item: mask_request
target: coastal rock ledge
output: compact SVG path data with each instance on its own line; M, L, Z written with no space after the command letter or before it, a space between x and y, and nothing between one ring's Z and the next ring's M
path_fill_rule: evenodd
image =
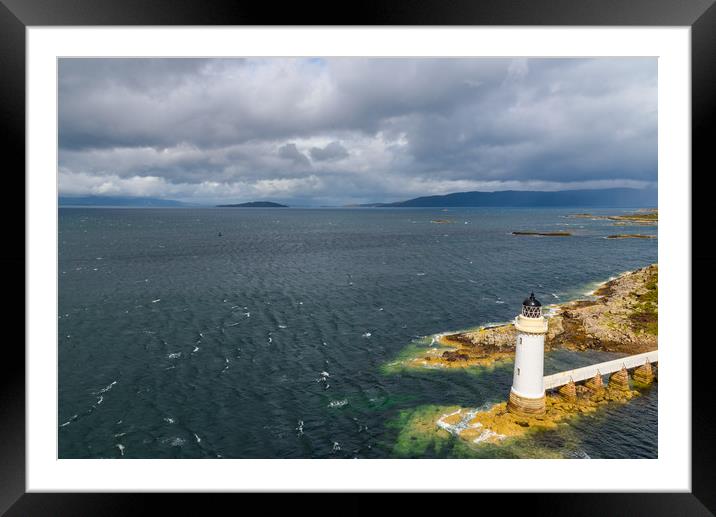
M586 299L550 306L549 327L545 342L545 350L564 349L579 351L594 350L623 353L631 355L658 349L658 263L624 274L603 284ZM502 325L478 328L464 332L436 335L435 342L441 346L417 350L414 355L402 358L399 362L403 368L455 368L488 367L498 362L512 360L515 348L516 331L512 322Z
M614 402L626 402L639 395L639 391L630 389L627 376L627 385L610 385L605 387L600 384L593 389L583 386L577 386L574 395L566 397L562 394L548 394L545 399L545 413L540 415L517 415L509 411L506 402L496 404L484 411L479 411L462 408L440 417L435 424L437 429L444 429L473 446L482 443L499 443L506 439L520 437L530 432L551 429L565 421L582 414L595 412L600 406Z

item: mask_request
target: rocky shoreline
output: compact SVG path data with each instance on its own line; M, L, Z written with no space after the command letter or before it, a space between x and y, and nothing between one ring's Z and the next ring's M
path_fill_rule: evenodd
M602 385L601 378L592 380L583 386L567 386L558 393L548 394L545 400L546 410L543 415L529 417L516 415L508 411L506 402L498 403L484 409L467 408L456 406L437 408L429 412L419 412L405 424L400 442L407 451L395 451L401 454L412 451L411 442L430 442L434 445L453 436L459 439L469 450L487 444L500 445L509 440L522 438L530 433L552 429L580 415L596 412L601 406L611 403L625 403L640 394L638 390L630 389L627 376L625 381L626 371L614 373L607 386Z
M606 216L602 215L597 215L586 213L574 214L567 216L573 218L577 218L597 220L611 220L615 226L624 226L628 225L645 226L658 225L658 209L653 208L651 209L642 209L629 214L619 215L610 215Z
M613 234L615 235L611 235L607 236L607 239L626 239L630 238L641 239L653 239L657 237L653 235L633 234Z
M553 232L548 232L526 231L513 231L511 235L520 236L548 236L553 237L551 236L557 237L572 236L572 233L563 231Z
M551 430L583 415L594 413L608 404L623 404L637 397L655 381L656 376L650 365L636 369L630 382L628 371L623 369L611 375L606 386L599 374L582 385L569 384L545 395L545 414L532 416L517 415L509 411L506 402L490 404L477 408L429 405L402 412L397 421L391 424L401 428L393 451L399 457L422 457L431 449L437 452L451 444L455 447L453 454L457 457L480 457L485 446L497 446L504 451L505 457L563 457L549 449L531 450L527 443L534 443L534 433Z
M545 343L545 351L562 348L577 351L594 350L632 354L646 352L657 348L658 328L658 264L653 264L646 267L626 273L606 282L591 294L590 298L549 306L549 328ZM421 350L416 355L400 360L401 366L409 368L456 368L487 367L514 358L516 331L512 322L502 325L483 327L463 332L435 335L435 342L441 346Z
M634 371L631 379L625 367L611 375L606 386L599 373L579 386L572 382L545 395L545 414L530 416L518 415L508 410L507 402L494 403L478 408L455 406L424 406L400 417L400 430L394 451L396 455L406 457L421 457L432 448L437 452L454 443L458 457L479 457L485 447L497 447L508 457L519 449L519 445L537 440L532 433L552 429L584 414L593 413L606 404L625 403L637 396L654 381L655 375L649 362ZM625 273L603 283L583 299L544 307L549 322L544 350L601 351L631 355L658 349L658 263ZM409 348L404 356L390 364L391 369L409 368L420 369L488 368L514 359L517 332L512 322L457 332L433 335L433 346L426 348ZM656 224L659 214L654 210L619 216L600 216L606 219L616 220L617 225L642 225ZM542 449L537 457L559 457L549 450ZM610 238L643 238L635 233ZM572 217L594 217L587 214L579 214ZM516 457L522 457L524 452L517 452Z

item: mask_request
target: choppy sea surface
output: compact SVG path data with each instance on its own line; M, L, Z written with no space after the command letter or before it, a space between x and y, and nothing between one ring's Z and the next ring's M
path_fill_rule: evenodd
M59 212L59 272L58 339L59 364L58 441L60 458L391 458L399 430L392 424L400 413L427 405L476 407L506 399L511 380L511 365L479 373L428 370L387 373L383 367L422 336L512 319L531 290L545 305L576 298L612 276L657 262L657 239L604 239L614 233L656 234L656 227L614 227L610 221L567 218L572 213L617 214L629 210L473 208L425 209L129 209L61 208ZM566 457L617 458L657 458L657 384L629 404L611 406L576 420L559 432L541 433L536 444ZM546 356L546 373L603 360L613 355L558 352ZM511 236L513 230L570 231L573 237ZM451 219L451 224L433 224L436 219ZM450 448L426 455L448 455Z

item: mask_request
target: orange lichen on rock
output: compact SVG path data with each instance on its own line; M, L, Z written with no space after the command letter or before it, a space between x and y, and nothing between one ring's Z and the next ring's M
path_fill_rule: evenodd
M435 342L441 346L437 348L430 348L424 351L420 356L409 359L406 365L436 368L462 368L480 366L489 367L500 361L511 360L514 354L514 342L515 334L513 325L503 325L500 332L488 332L483 327L474 332L493 338L501 333L507 334L507 338L500 339L500 343L489 343L477 346L472 344L468 345L458 337L463 334L440 335L436 336ZM490 331L498 327L491 327Z
M580 385L581 390L576 390L573 402L568 401L560 394L548 394L545 399L545 414L531 416L514 414L508 410L506 402L498 403L483 411L478 411L462 408L454 412L441 416L436 423L436 428L447 430L456 436L472 444L489 443L497 444L508 438L523 436L529 432L551 429L563 422L578 415L597 411L599 406L611 402L625 402L640 394L636 390L609 387L603 388L597 393Z

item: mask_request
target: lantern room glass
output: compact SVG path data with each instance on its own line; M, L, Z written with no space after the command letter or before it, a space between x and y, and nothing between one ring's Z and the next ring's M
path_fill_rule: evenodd
M541 311L541 307L537 306L529 306L523 305L522 312L522 316L529 318L540 318L542 315Z

